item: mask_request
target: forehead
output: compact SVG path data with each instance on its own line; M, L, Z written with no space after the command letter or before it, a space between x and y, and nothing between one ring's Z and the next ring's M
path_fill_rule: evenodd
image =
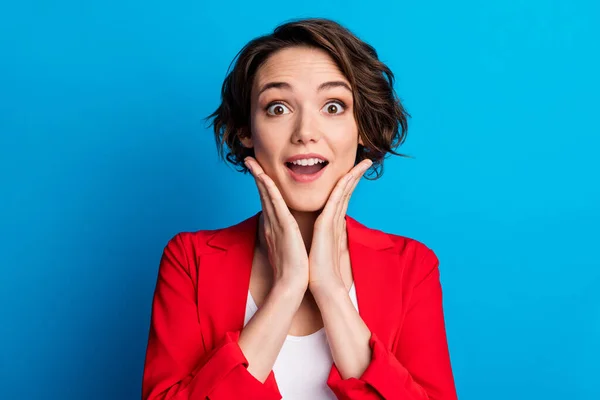
M322 49L305 47L290 47L278 51L271 55L258 69L254 82L253 89L260 87L267 82L278 81L289 82L293 87L294 82L300 82L317 86L324 81L331 80L340 80L348 82L344 75L330 55Z

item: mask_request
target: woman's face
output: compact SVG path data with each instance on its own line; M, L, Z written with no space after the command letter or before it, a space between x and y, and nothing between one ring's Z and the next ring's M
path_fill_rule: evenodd
M353 115L353 99L350 84L329 55L323 50L304 47L292 47L280 50L269 57L257 72L252 89L251 102L251 137L242 139L243 146L254 148L255 157L267 175L273 179L289 208L296 211L313 212L323 208L337 181L354 166L357 148L359 141L357 125Z

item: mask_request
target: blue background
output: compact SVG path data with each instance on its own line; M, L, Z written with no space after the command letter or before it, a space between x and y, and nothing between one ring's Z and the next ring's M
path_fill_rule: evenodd
M257 211L260 206L253 181L218 160L212 135L201 120L218 106L221 83L232 58L247 41L292 18L315 16L335 18L373 46L397 75L397 91L412 117L404 151L417 159L389 158L381 180L360 182L348 212L366 225L421 240L440 257L449 344L460 399L600 399L598 358L600 354L600 264L598 259L600 214L598 99L599 87L599 5L593 1L328 2L169 2L124 0L95 2L3 2L0 11L0 169L1 173L0 386L3 399L139 399L151 303L159 260L165 244L176 232L229 226Z

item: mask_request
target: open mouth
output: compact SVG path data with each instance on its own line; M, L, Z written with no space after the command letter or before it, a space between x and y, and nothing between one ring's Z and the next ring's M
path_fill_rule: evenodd
M307 162L307 160L300 160L293 162L286 162L285 164L290 175L293 180L300 183L306 183L314 181L318 179L323 173L327 166L328 166L329 162L324 160L314 160Z
M291 162L286 162L286 167L296 174L306 175L310 175L315 174L325 168L329 163L328 161L322 161L324 162L319 162L312 165L306 165L298 164Z

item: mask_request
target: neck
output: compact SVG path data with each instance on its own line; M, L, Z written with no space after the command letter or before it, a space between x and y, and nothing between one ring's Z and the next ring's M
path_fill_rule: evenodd
M299 227L307 253L310 254L311 245L313 237L315 223L322 210L311 212L301 212L290 209L290 212L296 221ZM258 242L257 244L259 248L264 254L268 254L268 248L264 233L263 221L264 215L262 211L259 216L258 227ZM348 251L347 242L347 232L345 222L344 223L344 229L341 240L342 240L342 251Z
M321 210L313 212L301 212L290 209L290 212L296 221L300 230L307 253L309 254L312 241L315 222L321 212ZM259 245L262 251L268 254L268 249L266 240L264 236L264 212L261 212L259 218L258 235Z
M312 241L314 228L315 223L321 212L321 210L314 212L301 212L293 210L289 210L294 217L299 227L305 246L307 253L310 253L310 249Z

